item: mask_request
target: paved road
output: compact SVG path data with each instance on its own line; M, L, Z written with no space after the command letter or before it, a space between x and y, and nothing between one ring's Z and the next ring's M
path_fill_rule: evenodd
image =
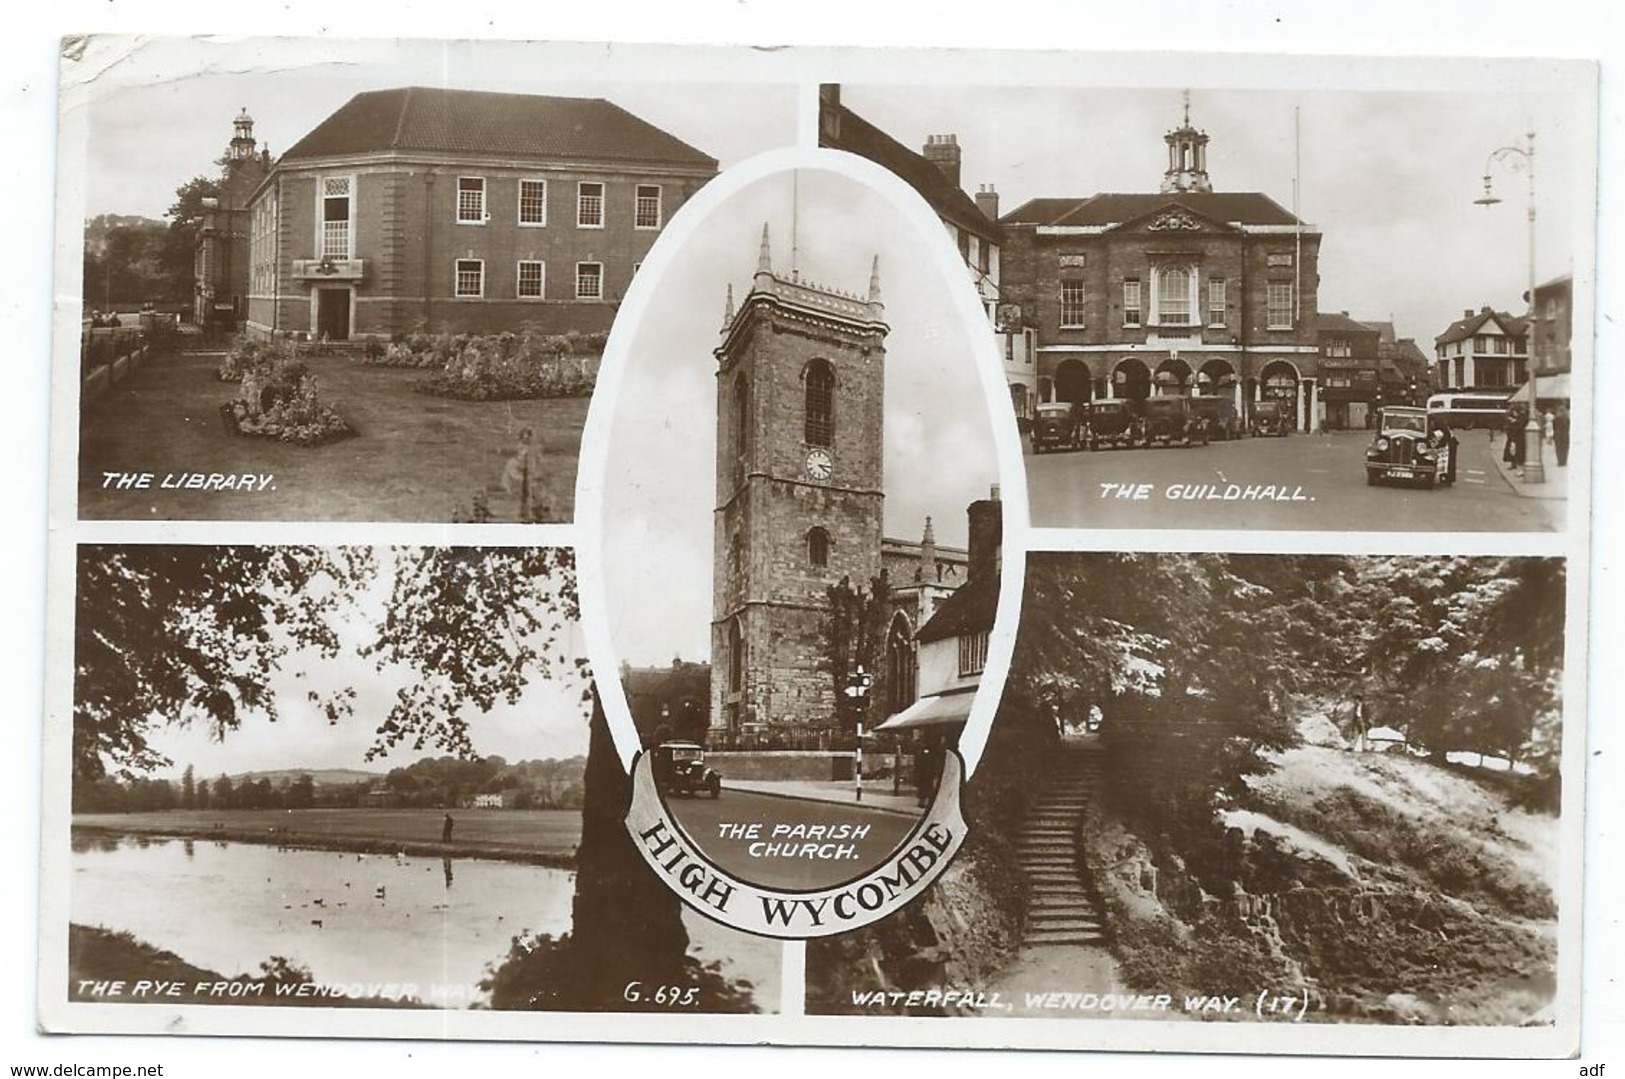
M842 883L880 864L913 827L917 820L900 814L840 804L771 796L725 789L720 799L669 799L670 811L692 839L717 864L742 879L762 885L795 889L809 889ZM768 856L765 847L770 844L800 846L808 842L819 844L827 856L848 845L857 857L825 858ZM869 829L861 838L832 839L774 833L776 829L812 828L818 825ZM720 825L758 825L759 838L722 837ZM755 855L751 853L752 844L760 844Z
M1160 528L1379 531L1554 531L1561 527L1566 504L1518 497L1496 471L1487 431L1463 431L1456 488L1367 486L1363 464L1369 434L1356 432L1246 439L1189 448L1080 451L1026 457L1033 525L1041 527ZM1222 491L1231 485L1275 488L1271 499L1225 501L1203 496ZM1125 487L1143 497L1119 497Z

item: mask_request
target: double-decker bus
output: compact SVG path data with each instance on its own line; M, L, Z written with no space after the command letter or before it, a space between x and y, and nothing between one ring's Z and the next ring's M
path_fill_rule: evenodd
M1508 406L1514 389L1502 391L1465 391L1436 393L1428 398L1426 407L1429 415L1440 415L1452 430L1480 428L1499 428L1504 425Z

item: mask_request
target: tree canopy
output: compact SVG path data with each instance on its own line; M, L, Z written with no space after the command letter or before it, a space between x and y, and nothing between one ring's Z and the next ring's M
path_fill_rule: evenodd
M571 551L545 548L347 548L231 546L89 545L80 548L77 577L73 762L75 778L95 780L110 769L129 776L166 764L148 741L155 723L204 724L219 739L253 716L275 723L281 707L271 683L291 653L332 658L347 646L379 666L402 664L415 674L377 726L371 757L403 744L470 756L469 712L486 713L500 700L515 702L530 679L574 678L585 687L585 661L562 650L563 636L578 614ZM309 695L334 723L350 716L354 690ZM356 605L384 577L390 592L381 612L363 612ZM360 638L340 632L346 618L369 626Z
M1298 740L1295 700L1346 700L1356 691L1377 702L1377 722L1399 726L1418 747L1440 753L1465 749L1525 760L1555 776L1563 644L1564 574L1557 559L1175 554L1043 554L1030 557L1019 637L1008 692L1036 705L1038 713L1066 717L1101 710L1115 788L1133 808L1164 830L1210 827L1219 806L1245 793L1247 779L1270 769L1269 754Z

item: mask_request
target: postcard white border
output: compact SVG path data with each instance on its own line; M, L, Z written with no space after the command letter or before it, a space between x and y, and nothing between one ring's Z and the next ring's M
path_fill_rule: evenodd
M1551 1055L1572 1052L1578 1040L1580 919L1573 907L1582 890L1583 814L1565 812L1558 1028L1523 1030L1306 1025L1259 1037L1259 1025L1125 1023L1107 1020L958 1020L927 1019L436 1013L425 1031L421 1015L193 1006L176 1010L148 1005L65 1004L66 954L67 751L71 721L73 549L83 540L153 542L172 532L190 542L305 542L343 543L352 532L338 525L87 523L76 522L78 231L82 196L70 164L59 169L56 346L53 372L47 611L40 929L40 1013L48 1029L120 1033L275 1034L297 1036L754 1042L1163 1050L1405 1056ZM695 47L665 76L684 81L901 83L994 82L1085 87L1180 86L1290 88L1497 90L1513 79L1523 86L1573 94L1595 124L1595 69L1579 62L1157 53L1013 53L710 49ZM1567 531L1552 542L1522 534L1346 534L1341 545L1332 533L1057 532L1034 529L1033 544L1054 549L1196 549L1302 551L1447 553L1443 548L1501 554L1560 554L1569 559L1564 767L1566 791L1577 795L1584 770L1588 640L1590 579L1590 506L1571 501ZM652 59L671 60L658 46L572 46L597 79L646 77ZM1591 337L1576 336L1575 399L1591 406L1576 410L1576 443L1593 447L1591 419L1604 401L1593 392ZM1594 260L1576 261L1576 323L1615 336L1593 318ZM58 134L64 162L72 162L84 136L66 111ZM1578 492L1589 488L1591 454L1582 452L1573 478ZM1618 898L1592 880L1593 915ZM1597 192L1576 192L1576 216L1588 218ZM1614 449L1617 436L1599 424L1597 452ZM555 536L593 545L580 529L561 526ZM488 542L447 528L442 542ZM1596 524L1618 522L1612 505ZM1599 790L1587 808L1606 810ZM551 542L529 531L520 543Z

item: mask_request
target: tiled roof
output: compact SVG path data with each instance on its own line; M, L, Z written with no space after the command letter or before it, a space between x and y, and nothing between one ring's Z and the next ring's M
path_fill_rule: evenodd
M1370 334L1379 332L1375 325L1361 322L1341 313L1318 312L1316 316L1316 327L1319 332L1340 332Z
M1391 321L1361 321L1364 326L1378 332L1380 342L1387 345L1393 345L1396 340L1396 333L1394 325Z
M1000 586L999 575L988 575L967 582L946 598L916 635L918 642L924 643L991 629L995 618Z
M1215 221L1248 225L1294 225L1299 220L1268 196L1258 192L1175 192L1171 193L1103 193L1085 198L1043 198L1030 200L1000 219L1003 225L1022 224L1064 226L1103 226L1123 223L1149 214L1166 205L1177 205Z
M913 187L940 217L966 231L986 239L998 241L997 226L983 214L971 196L949 180L938 166L843 105L824 105L838 112L837 135L821 137L821 143L827 147L857 154L885 167ZM821 124L821 129L826 131L833 125Z
M376 152L455 153L520 158L668 164L716 169L716 160L607 100L413 87L359 93L286 151L283 161Z
M1446 344L1474 337L1482 327L1493 319L1503 328L1506 334L1515 337L1524 333L1525 320L1506 313L1481 309L1478 313L1456 320L1441 334L1435 338L1435 345Z

